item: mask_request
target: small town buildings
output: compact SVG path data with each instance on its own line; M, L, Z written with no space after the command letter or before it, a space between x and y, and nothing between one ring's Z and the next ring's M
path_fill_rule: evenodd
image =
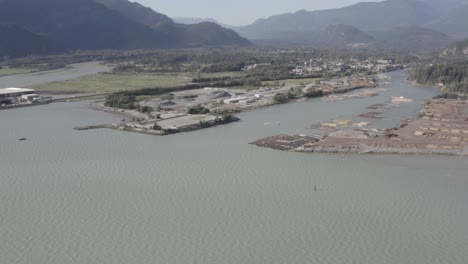
M379 64L393 64L393 60L387 59L381 59L376 62Z

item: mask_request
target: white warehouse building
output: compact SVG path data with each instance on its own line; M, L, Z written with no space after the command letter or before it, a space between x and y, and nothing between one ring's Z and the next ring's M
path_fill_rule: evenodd
M1 89L0 90L0 104L9 104L17 102L19 102L23 99L24 100L30 100L30 99L38 96L33 89L17 88L3 88Z

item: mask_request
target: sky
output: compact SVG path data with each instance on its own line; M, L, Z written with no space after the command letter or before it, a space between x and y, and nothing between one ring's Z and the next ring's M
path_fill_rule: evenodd
M150 7L156 11L167 15L171 17L198 18L213 18L222 23L239 26L250 24L260 18L266 18L270 16L284 13L293 12L304 9L309 11L332 8L342 7L356 3L366 1L368 2L373 0L130 0L136 1L143 5Z

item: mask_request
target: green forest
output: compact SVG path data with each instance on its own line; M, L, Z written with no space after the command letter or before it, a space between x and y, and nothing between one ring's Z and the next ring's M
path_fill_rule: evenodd
M456 93L461 93L468 94L468 61L464 60L462 61L458 61L425 65L417 67L413 70L412 77L415 81L421 84L429 84L433 85L438 84L443 84L447 92Z

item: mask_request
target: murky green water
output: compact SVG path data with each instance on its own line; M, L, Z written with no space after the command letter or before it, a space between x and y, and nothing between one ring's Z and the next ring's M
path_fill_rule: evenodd
M36 264L95 263L324 263L392 264L397 263L468 263L468 178L466 158L430 156L371 156L304 154L279 152L248 145L253 140L280 133L308 133L304 127L319 121L338 117L353 118L366 111L365 107L377 103L388 103L390 96L404 96L417 99L428 98L435 94L435 90L410 86L404 82L402 73L394 73L394 85L379 97L327 103L317 100L291 104L240 114L242 122L164 138L106 130L76 131L71 127L117 121L119 117L86 109L84 103L56 104L0 112L0 263L32 263ZM378 126L389 126L403 116L416 114L421 105L417 102L385 110L385 119L378 121ZM280 122L279 126L263 125L267 122ZM27 136L27 141L16 140Z

